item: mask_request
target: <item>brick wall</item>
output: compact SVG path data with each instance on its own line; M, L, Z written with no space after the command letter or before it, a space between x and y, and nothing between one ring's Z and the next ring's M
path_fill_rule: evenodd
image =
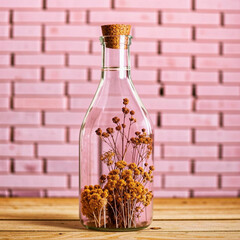
M78 180L77 170L78 142L78 132L81 121L97 86L100 76L100 45L98 39L100 35L100 25L106 23L130 23L133 27L132 34L134 38L132 46L133 66L133 79L137 89L151 115L156 128L155 137L155 164L157 169L155 179L155 196L167 197L238 196L240 188L240 32L240 0L112 0L0 0L0 7L0 196L76 196Z

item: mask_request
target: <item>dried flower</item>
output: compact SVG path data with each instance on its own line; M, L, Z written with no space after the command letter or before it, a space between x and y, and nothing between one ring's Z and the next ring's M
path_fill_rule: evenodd
M126 105L130 102L129 101L128 98L124 98L123 100L123 104Z

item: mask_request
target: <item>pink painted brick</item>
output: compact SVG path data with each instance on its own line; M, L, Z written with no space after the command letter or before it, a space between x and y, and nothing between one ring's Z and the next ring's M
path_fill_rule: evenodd
M71 189L72 190L66 189L62 189L64 190L47 190L47 196L50 197L78 197L79 192L78 189L73 190Z
M14 100L14 108L17 109L59 109L65 109L67 106L67 99L64 97L57 97L59 98L54 97L48 98L44 97L40 98L41 97L35 98L37 97L31 98L25 97L15 97Z
M38 128L16 128L14 131L14 139L15 141L32 142L64 142L65 140L65 129L63 128L52 128L40 127Z
M216 158L218 155L218 150L217 146L201 146L191 145L185 146L187 145L181 146L175 146L165 145L164 148L164 155L165 157L180 158L191 158L195 157L200 158Z
M94 67L99 67L99 66L101 63L101 56L99 55L82 55L70 54L69 57L69 65L72 66L77 66Z
M48 160L47 163L47 172L50 173L78 173L78 166L79 164L77 160L73 161L75 160L63 161L65 160Z
M88 52L89 48L89 43L88 41L80 40L59 40L46 40L45 44L45 48L47 52L81 52L85 53Z
M240 44L234 43L225 43L223 47L224 56L225 55L240 55Z
M152 85L148 84L147 85L143 84L145 85L139 84L135 84L135 87L137 91L140 96L141 97L145 97L147 96L152 97L159 96L159 84L157 83L155 84L150 84Z
M160 145L155 144L154 149L154 159L159 158L161 157L162 153L162 149Z
M165 85L164 88L164 95L167 96L190 96L192 92L192 87L188 85Z
M154 139L156 142L167 143L178 143L180 142L187 143L191 141L191 134L190 130L186 130L166 129L156 129L154 132Z
M85 112L46 112L45 115L45 121L46 125L50 125L63 126L61 125L68 126L72 126L72 125L76 126L76 124L80 128Z
M214 97L215 96L226 97L230 96L235 97L239 97L240 95L240 90L239 86L235 86L214 85L210 86L197 86L197 94L199 97L206 96L210 96Z
M238 100L198 100L197 103L197 107L196 105L197 110L201 110L216 111L239 111L240 109L240 101Z
M188 99L181 98L177 99L177 98L172 99L170 98L145 98L143 101L144 105L150 110L157 110L161 109L162 111L167 110L172 110L176 111L180 110L182 111L187 110L191 110L192 106L192 100L187 98Z
M13 67L15 68L11 68L7 67L9 68L0 68L0 79L3 80L21 81L32 80L39 80L40 78L40 69L36 68L19 68Z
M238 145L236 146L223 146L223 157L230 158L228 157L234 158L238 158L239 160L240 154L240 146Z
M240 36L240 29L234 28L200 28L200 27L196 29L196 38L202 40L218 40L216 41L223 40L239 40Z
M52 188L67 187L67 177L63 175L64 176L46 175L31 175L27 174L29 175L1 175L0 178L0 187L17 188Z
M225 188L239 188L240 186L240 176L238 175L236 176L222 176L222 187Z
M139 56L138 61L138 66L140 67L159 68L169 68L173 69L178 68L189 68L190 66L190 58L188 57L162 56Z
M77 157L78 155L78 145L76 144L39 144L38 147L38 152L39 156L44 157L59 157L57 158L64 157L70 157L68 158Z
M11 93L10 84L8 83L0 83L0 96L9 96Z
M175 1L177 0L164 1L160 1L150 0L146 2L147 1L142 0L138 0L137 2L133 0L119 0L115 2L116 9L117 8L129 9L127 8L136 9L154 9L152 10L159 9L189 9L191 8L191 4L190 0L183 0Z
M3 65L1 66L6 66L10 65L10 55L5 54L1 54L0 57L0 66Z
M47 3L47 8L64 9L87 9L92 8L90 9L99 8L110 8L111 4L110 5L110 0L103 0L100 2L97 0L86 1L70 0L67 1L63 0L48 0Z
M145 12L147 11L141 12L135 12L113 11L91 11L90 14L90 23L95 23L108 24L112 22L113 23L124 23L131 24L135 23L144 24L157 24L158 22L158 13L156 12Z
M197 57L196 60L196 68L201 69L239 69L240 62L240 58L226 57Z
M87 18L87 14L86 11L70 11L69 19L70 23L85 23Z
M78 80L87 80L87 71L86 69L74 68L46 68L45 70L45 74L46 80L65 80L69 81L74 80L80 81Z
M240 127L240 114L224 114L223 118L223 122L225 127Z
M14 162L14 172L19 173L38 173L42 172L43 168L43 164L42 160L18 160Z
M71 188L78 188L79 186L79 177L76 175L71 175L70 180L70 184Z
M15 11L13 17L14 24L15 23L57 23L65 23L66 19L66 13L63 11L55 11L57 12L51 11Z
M69 131L69 141L72 142L78 142L79 140L79 135L80 129L78 128L70 128Z
M31 8L31 9L34 8L41 8L42 6L42 1L40 0L33 0L35 1L29 0L23 0L19 1L13 0L9 0L5 1L0 1L0 8L13 9L19 9L24 8L22 9Z
M213 143L217 142L228 143L240 143L240 131L234 130L224 130L218 129L217 131L215 130L197 130L196 133L196 142L202 142L207 143L205 142Z
M0 196L3 197L8 197L9 196L9 192L6 190L0 190Z
M5 37L3 38L7 37L5 38L9 37L9 30L10 32L9 27L8 25L0 25L0 37Z
M222 161L196 161L195 164L195 169L196 173L235 173L240 173L240 162L236 161L224 161L220 160Z
M225 13L224 16L224 25L229 26L227 25L239 26L240 24L240 14Z
M10 171L10 161L7 159L0 159L0 173L6 173Z
M134 28L134 37L138 38L139 39L159 39L163 40L168 39L173 39L190 40L191 38L191 33L190 28L186 27L181 28L169 27L156 26L150 27L142 27L138 26Z
M40 41L24 40L0 40L0 47L2 52L40 52L41 46L41 45Z
M171 173L182 172L189 173L190 171L190 165L189 161L173 161L159 160L161 161L156 160L154 163L155 171L161 173Z
M18 37L25 38L40 38L41 36L42 29L40 25L14 25L13 28L13 35L16 39Z
M14 86L14 94L17 95L34 95L32 96L41 95L64 95L64 87L63 83L16 83Z
M45 196L43 191L41 190L17 190L13 189L12 192L12 197L32 197L36 198L43 197Z
M8 141L10 138L10 129L5 127L3 128L2 126L0 129L0 141Z
M159 190L155 190L154 193L154 197L165 198L188 198L189 196L189 191L187 190L171 190L161 189Z
M74 109L74 110L78 109L82 109L82 111L86 111L92 100L92 97L88 98L80 98L72 97L70 100L70 109Z
M68 94L71 95L87 95L94 96L92 95L96 92L97 86L97 84L87 83L88 82L84 83L70 83L68 89Z
M15 64L18 66L61 66L65 64L65 59L64 55L56 54L35 54L25 55L21 54L23 55L16 55L15 58Z
M6 109L8 109L10 105L9 102L9 98L7 97L0 97L0 108L1 110Z
M7 11L0 11L0 23L8 23L9 21L9 12Z
M200 12L202 13L196 12L163 12L162 15L162 23L165 24L184 25L189 25L191 26L195 24L196 25L219 25L220 23L220 21L219 14L215 13L206 13Z
M162 176L158 174L157 176L157 173L154 177L154 181L153 184L154 188L161 188L162 186Z
M218 81L218 74L216 71L214 72L195 71L187 70L183 71L169 70L165 70L161 71L161 78L162 82L171 83L175 83L173 82L180 83L195 83L199 84L204 83L217 83Z
M46 26L46 37L50 37L69 38L82 38L84 37L89 39L90 38L96 38L96 36L100 36L101 35L101 31L99 27L99 26L89 26L66 25L62 25L56 26L58 25L54 25L52 26Z
M210 1L206 0L197 0L196 3L196 8L200 10L215 10L219 11L224 10L224 11L231 10L240 10L240 5L239 1L233 0L228 0L227 2L224 0L212 0Z
M213 54L215 55L219 53L219 44L215 43L208 43L190 42L162 42L161 45L161 51L162 53L177 54L186 54L190 55L195 54L201 55L202 54L206 54L208 55Z
M236 190L220 190L217 189L213 190L209 190L211 191L203 190L194 190L194 197L222 197L220 198L225 197L237 197L238 195L238 191Z
M232 72L224 71L223 74L223 82L228 83L240 83L240 72Z
M186 176L188 175L182 176L175 175L173 176L166 176L165 179L165 187L168 188L216 188L217 186L217 177L215 176L190 176L192 175Z
M9 126L10 125L36 125L40 124L40 113L38 112L19 112L7 111L9 112L3 111L5 112L0 112L0 124Z
M9 157L32 157L34 154L34 149L32 144L17 144L7 143L9 144L2 143L0 146L0 156Z

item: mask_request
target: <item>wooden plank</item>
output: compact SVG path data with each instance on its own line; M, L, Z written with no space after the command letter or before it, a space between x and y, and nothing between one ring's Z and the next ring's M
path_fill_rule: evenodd
M35 240L50 239L73 240L80 240L84 239L89 240L101 239L105 240L109 239L124 240L122 239L135 240L154 240L159 239L163 240L176 239L180 240L197 239L223 239L239 240L240 236L240 233L236 232L168 232L152 231L151 233L142 231L138 232L120 232L118 233L85 231L86 232L0 232L0 240L14 239L21 240Z
M173 221L175 220L167 221L153 221L150 227L144 231L153 231L151 227L156 227L161 229L157 230L153 230L162 232L163 231L172 232L177 231L182 232L186 231L195 232L201 231L205 232L212 231L236 231L240 232L240 220L217 220L213 221L205 220L197 221L199 220L191 221ZM28 220L17 221L13 220L0 220L0 232L3 231L50 231L54 232L55 231L70 232L77 231L81 232L82 231L86 231L81 225L79 221L75 220L71 220L67 221L61 220L58 221L54 220L50 221Z

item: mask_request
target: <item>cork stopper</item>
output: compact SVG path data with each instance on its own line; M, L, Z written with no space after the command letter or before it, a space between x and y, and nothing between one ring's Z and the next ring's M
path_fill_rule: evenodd
M131 26L132 25L118 24L113 24L109 25L101 25L102 33L105 39L105 43L107 48L119 49L120 47L120 39L119 35L128 35L130 34ZM126 49L129 40L127 36L125 36L124 42L125 46Z

